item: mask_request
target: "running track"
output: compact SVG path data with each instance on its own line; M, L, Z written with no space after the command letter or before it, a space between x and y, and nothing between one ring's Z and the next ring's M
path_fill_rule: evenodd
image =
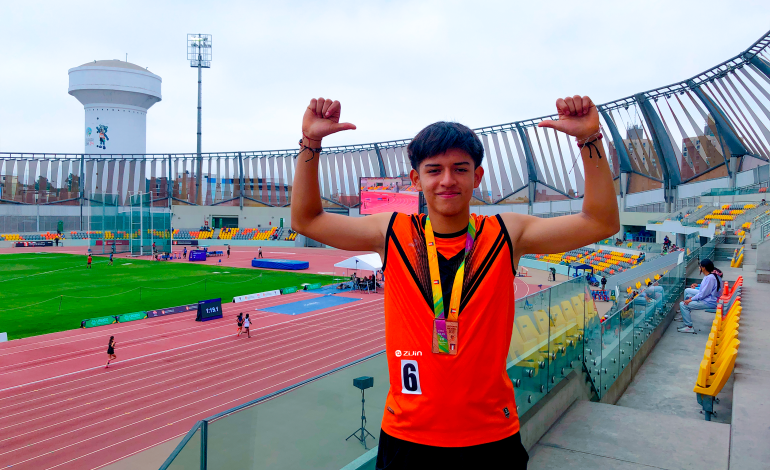
M295 294L223 306L225 319L199 324L194 321L194 313L179 314L131 323L64 332L5 343L0 348L0 416L0 462L15 469L88 469L97 468L183 434L199 419L278 390L375 352L384 349L383 296L375 294L357 296L361 301L297 316L256 312L254 309L318 296L303 292ZM255 319L251 338L235 336L235 315L243 309ZM104 368L106 341L110 335L116 335L118 360L108 369Z
M383 296L378 294L344 295L362 299L356 302L296 316L257 312L261 308L316 297L313 293L300 293L223 306L224 319L200 324L194 321L194 312L84 330L73 330L0 344L0 456L0 467L19 469L96 469L186 433L197 420L275 391L383 349L384 343ZM253 318L252 338L236 337L234 317L242 310ZM116 335L118 360L105 370L106 346L109 335ZM517 298L539 289L516 278L515 285Z

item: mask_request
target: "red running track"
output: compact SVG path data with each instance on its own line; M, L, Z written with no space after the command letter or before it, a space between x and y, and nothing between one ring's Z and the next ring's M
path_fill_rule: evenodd
M15 469L91 469L100 467L187 432L197 420L283 388L383 349L384 345L383 297L376 294L357 296L360 301L296 316L259 312L254 309L315 297L307 292L223 306L225 319L200 324L194 321L194 314L188 313L85 330L76 330L9 342L0 346L0 416L0 462ZM250 313L254 320L252 338L236 337L235 315L240 311ZM116 337L118 360L105 370L107 340L111 334Z
M381 294L338 294L362 299L352 303L295 316L256 311L260 308L316 297L313 293L300 293L223 306L224 319L203 323L194 322L194 313L178 314L135 322L45 335L0 344L0 465L21 469L95 469L186 433L196 421L348 363L384 348L383 298ZM235 337L235 316L242 311L253 317L252 338ZM116 336L118 360L105 370L107 340L112 335ZM532 293L539 288L515 279L516 297Z

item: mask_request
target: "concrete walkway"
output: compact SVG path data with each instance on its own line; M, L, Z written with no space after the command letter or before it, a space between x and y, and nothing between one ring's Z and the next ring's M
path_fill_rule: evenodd
M710 426L701 426L705 422L664 414L611 405L585 401L579 401L574 404L548 433L542 438L531 452L529 470L558 469L562 468L600 470L684 469L699 470L707 469L712 470L728 468L730 425L710 422Z
M744 265L745 270L726 267L719 266L728 277L744 275L744 284L742 298L743 309L740 324L739 338L741 342L734 371L733 404L731 429L730 470L770 469L770 284L757 283L756 271L748 271L756 267L756 260L753 264ZM755 259L748 256L747 260Z

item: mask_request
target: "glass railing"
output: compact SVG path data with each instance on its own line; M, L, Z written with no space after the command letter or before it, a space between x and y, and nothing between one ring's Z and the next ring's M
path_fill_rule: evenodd
M650 241L638 241L624 240L618 246L616 239L612 237L601 240L596 243L597 247L607 246L611 248L614 247L642 251L646 253L661 253L663 249L663 245L659 243L655 243ZM652 240L651 238L647 238L644 240Z
M767 182L747 187L731 189L729 188L712 188L708 191L702 193L702 196L714 196L737 195L742 195L764 193L768 192Z
M367 429L378 436L389 383L386 356L380 352L368 357L198 422L177 447L160 469L249 468L272 469L314 468L338 470L357 458L368 459L372 454L362 457L368 451L355 437L345 440L361 423L361 393L353 384L353 379L362 376L374 377L374 386L366 391ZM508 375L513 383L518 414L522 417L573 371L587 373L597 398L605 395L642 346L670 312L684 289L687 263L683 262L672 268L654 284L641 290L635 297L625 296L615 301L620 305L592 298L598 292L592 292L584 276L576 278L517 300L511 341L506 360ZM715 238L702 247L693 248L691 256L711 257L721 238ZM378 441L370 437L365 440L369 449L376 447Z

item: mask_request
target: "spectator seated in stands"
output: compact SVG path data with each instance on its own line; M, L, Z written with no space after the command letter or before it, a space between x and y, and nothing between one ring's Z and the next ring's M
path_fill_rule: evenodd
M716 272L713 262L709 259L702 259L699 266L700 273L705 276L699 287L694 284L689 288L686 289L684 294L685 300L680 303L681 320L685 324L677 330L683 333L695 333L691 316L691 310L703 310L715 308L721 293L722 281Z

